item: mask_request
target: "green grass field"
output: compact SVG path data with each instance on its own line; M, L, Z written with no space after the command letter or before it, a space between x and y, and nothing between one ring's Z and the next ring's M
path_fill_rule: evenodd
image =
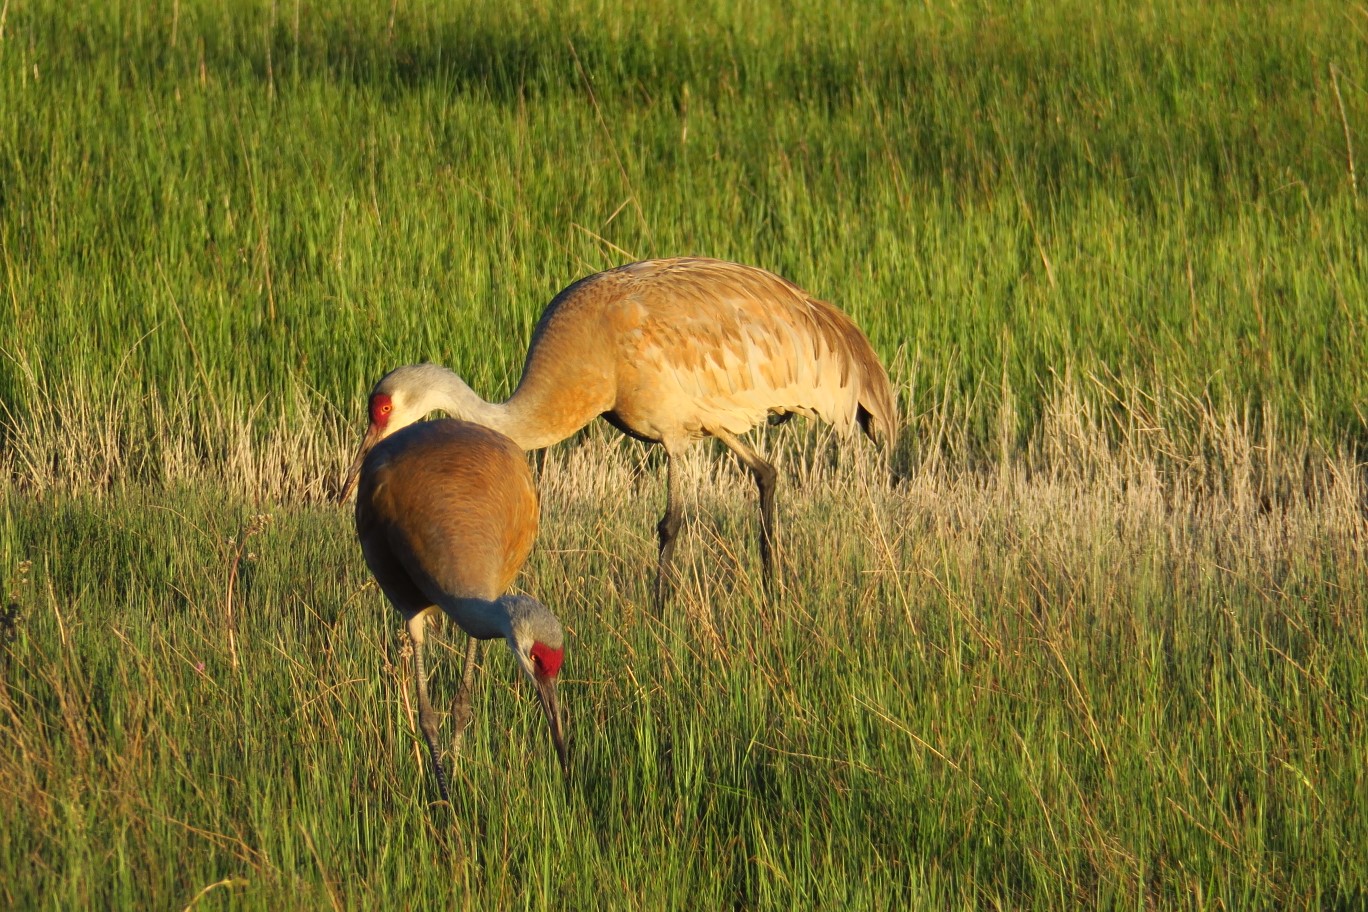
M1270 4L683 2L59 2L0 0L0 907L26 908L1368 909L1368 524L1368 372L1368 10L1326 0ZM483 651L475 723L454 769L452 807L438 798L415 725L406 639L363 565L347 509L326 500L360 433L365 391L390 366L421 359L447 363L492 399L512 390L539 310L573 278L638 258L686 253L750 262L777 271L854 314L891 369L906 423L896 456L908 479L891 488L871 447L845 447L800 421L760 435L782 470L783 597L761 599L752 486L710 445L692 458L681 592L664 619L650 612L655 523L664 500L660 454L599 427L533 457L542 496L542 535L518 587L547 601L571 633L563 691L576 775L562 784L535 700L501 645ZM438 647L432 690L440 709L454 696L459 653Z

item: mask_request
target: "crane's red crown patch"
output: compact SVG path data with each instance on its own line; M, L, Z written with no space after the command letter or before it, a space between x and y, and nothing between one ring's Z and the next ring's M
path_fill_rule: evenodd
M530 653L535 670L540 677L556 677L563 663L564 649L554 649L542 643L538 642L531 647Z

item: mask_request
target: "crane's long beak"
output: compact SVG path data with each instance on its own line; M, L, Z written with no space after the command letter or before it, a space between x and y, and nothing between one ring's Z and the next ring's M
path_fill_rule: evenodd
M569 758L564 736L564 729L557 697L556 678L549 676L534 676L538 697L549 724L551 735L562 770L568 780L570 774Z
M360 471L366 455L381 438L380 428L376 424L371 423L360 444L354 459L348 469L336 499L336 503L345 503L352 494L358 483Z

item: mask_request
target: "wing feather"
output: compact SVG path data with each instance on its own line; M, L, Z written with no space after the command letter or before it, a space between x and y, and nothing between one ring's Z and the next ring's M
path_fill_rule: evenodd
M641 262L602 274L616 283L619 299L638 311L633 356L643 374L649 361L669 365L660 372L673 387L676 400L692 412L687 423L700 428L719 427L737 434L764 420L769 412L799 412L819 417L842 429L853 429L857 423L872 435L891 435L895 429L891 385L868 339L845 313L778 276L758 268L714 260L683 258Z

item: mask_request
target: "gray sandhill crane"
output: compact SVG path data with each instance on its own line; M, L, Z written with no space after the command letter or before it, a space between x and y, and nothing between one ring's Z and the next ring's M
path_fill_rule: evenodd
M395 368L374 387L369 399L370 424L338 498L345 501L365 453L388 435L436 410L496 429L529 451L564 440L600 414L627 435L663 444L667 455L667 506L658 527L657 610L663 608L681 514L674 461L695 439L716 436L749 468L758 486L760 507L759 545L767 590L772 587L776 469L737 436L768 419L782 420L794 413L820 418L849 434L857 428L890 444L896 433L895 397L887 375L866 336L845 313L780 277L756 267L702 258L678 258L639 262L591 275L565 288L548 304L533 334L519 386L506 402L495 404L482 399L451 371L428 363Z
M487 427L451 419L412 424L375 445L360 464L355 520L363 555L385 596L404 618L412 644L420 722L443 798L449 801L448 783L438 749L436 717L429 701L423 654L426 617L438 607L470 636L457 703L456 750L470 718L469 700L478 640L502 638L535 686L563 771L570 773L556 688L564 650L562 625L548 609L530 596L504 594L530 552L538 526L538 500L525 455L512 440Z

